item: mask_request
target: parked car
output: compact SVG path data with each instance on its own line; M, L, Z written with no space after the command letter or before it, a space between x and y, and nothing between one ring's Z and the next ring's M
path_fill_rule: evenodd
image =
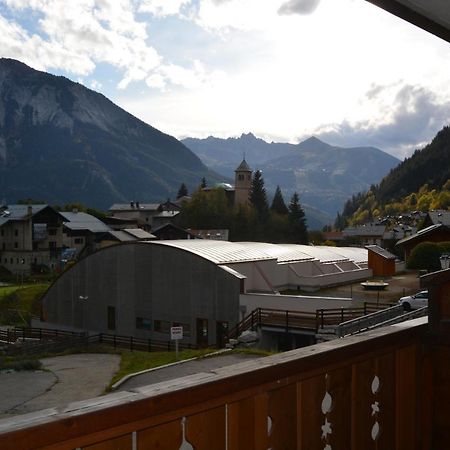
M413 295L400 298L399 304L403 305L405 311L409 311L417 309L428 306L428 291L426 290Z

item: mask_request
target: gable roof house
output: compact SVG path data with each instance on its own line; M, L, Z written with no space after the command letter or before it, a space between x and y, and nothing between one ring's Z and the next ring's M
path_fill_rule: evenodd
M420 230L416 233L403 239L399 240L395 245L403 249L404 261L407 262L410 256L413 249L419 244L423 242L434 242L436 243L441 242L450 241L450 226L445 225L441 224L435 224Z
M56 210L45 204L39 205L3 205L0 209L0 264L13 273L29 273L33 268L44 267L55 269L58 263L58 252L63 246L63 239L62 224L64 219Z
M130 201L129 203L119 204L113 204L109 209L110 216L115 218L130 219L136 220L138 227L142 228L147 231L151 230L153 222L153 217L160 212L160 203L141 203L138 201Z

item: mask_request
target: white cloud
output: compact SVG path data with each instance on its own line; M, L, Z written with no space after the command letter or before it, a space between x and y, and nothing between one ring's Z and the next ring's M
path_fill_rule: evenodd
M98 63L107 63L123 71L123 76L118 85L118 89L126 89L132 82L145 81L151 86L164 88L170 83L192 88L198 86L209 78L204 68L200 70L196 62L193 69L186 68L165 61L155 48L148 44L147 24L136 19L136 5L130 0L80 0L72 2L62 2L58 0L6 0L6 4L14 10L24 11L29 9L39 14L39 34L30 34L16 23L7 21L0 16L0 32L2 36L2 54L20 59L36 68L45 69L52 68L61 69L76 75L91 75ZM179 0L170 2L146 1L141 4L140 10L152 6L162 13L177 10L191 0Z
M191 0L143 0L139 6L139 12L148 13L152 14L158 17L164 17L170 15L175 15L180 14L182 7L191 3Z
M16 23L8 21L0 15L1 56L18 59L39 70L45 70L49 67L56 67L78 75L86 75L94 71L95 65L89 55L83 54L79 54L63 46L57 42L44 40L38 35L30 35L26 30Z
M314 12L321 0L289 0L281 5L278 11L279 14L310 14Z
M90 85L93 90L97 90L97 91L101 89L102 87L102 83L94 79L90 83Z
M281 0L224 0L220 1L216 0L201 0L196 18L197 23L204 28L211 30L226 31L235 29L247 31L256 30L261 30L272 26L276 19L276 13L281 4Z
M448 124L450 117L450 99L442 100L435 93L424 87L396 83L388 86L373 85L367 95L370 100L378 103L380 114L374 118L350 122L346 120L340 123L324 125L315 129L314 134L334 144L352 146L370 145L378 147L401 159L411 154L415 149L420 148L436 134L444 125Z

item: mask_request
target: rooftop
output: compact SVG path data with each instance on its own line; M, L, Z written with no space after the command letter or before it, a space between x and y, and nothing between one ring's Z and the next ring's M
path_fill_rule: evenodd
M339 247L315 246L291 244L276 244L256 242L238 242L203 240L175 240L171 241L160 241L154 243L160 245L167 245L179 248L196 254L217 264L228 264L253 261L275 260L279 263L284 263L300 261L315 260L326 263L345 261L351 260L357 263L367 261L367 250L363 248L347 247Z
M81 212L60 212L60 215L65 219L64 226L69 229L73 231L80 230L87 230L94 233L106 232L112 229L107 225L97 218L89 214Z
M159 203L147 203L131 202L129 203L117 204L113 204L109 209L109 211L157 211L160 205Z

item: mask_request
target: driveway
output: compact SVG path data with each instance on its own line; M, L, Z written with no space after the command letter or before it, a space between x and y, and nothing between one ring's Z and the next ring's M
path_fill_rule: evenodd
M246 354L228 354L224 355L197 359L170 366L155 369L135 376L122 383L115 391L123 391L130 390L134 388L146 385L153 384L194 374L204 372L208 372L223 367L259 358L262 356Z
M45 371L28 371L5 373L0 373L0 418L4 418L19 414L23 414L43 409L61 406L71 402L88 399L102 394L112 378L119 368L120 356L109 354L89 354L85 353L41 359Z

